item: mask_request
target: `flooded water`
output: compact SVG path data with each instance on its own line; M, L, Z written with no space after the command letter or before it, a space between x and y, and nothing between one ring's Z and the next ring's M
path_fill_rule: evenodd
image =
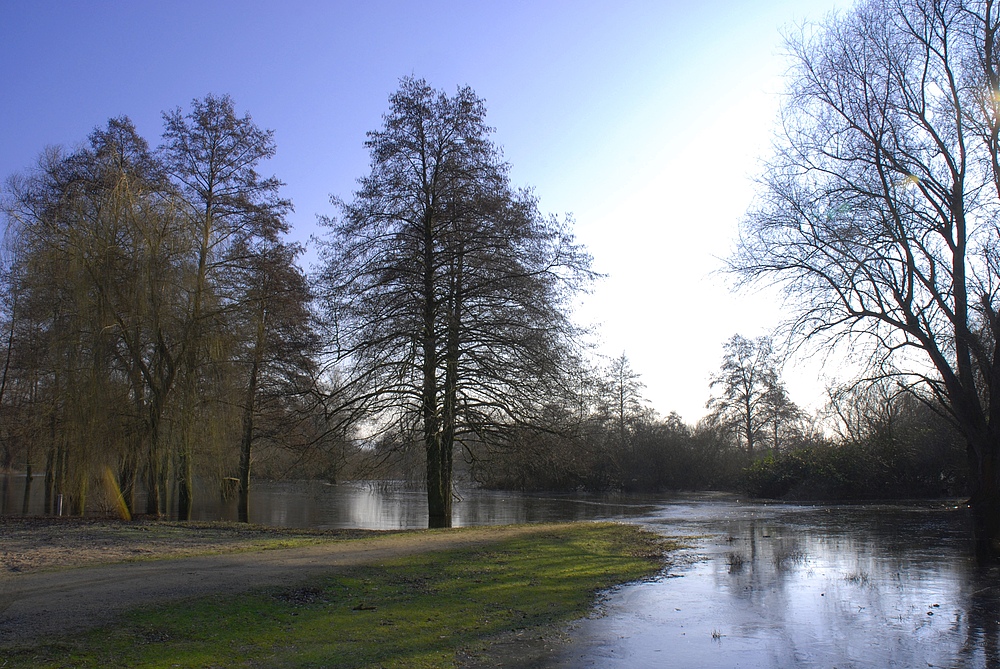
M573 644L553 666L562 669L589 667L624 667L777 668L999 667L1000 589L997 570L980 571L970 557L966 510L941 504L828 506L743 504L733 499L707 496L694 500L666 502L640 521L667 535L687 537L691 545L662 579L620 589L603 605L605 615L582 622L573 634Z
M327 529L348 528L392 530L426 528L428 522L425 493L391 482L353 482L334 485L320 481L267 482L255 482L251 491L250 522L272 526ZM655 509L659 500L607 495L530 495L476 489L459 492L453 507L453 526L462 526L557 521L625 519L645 516ZM238 520L236 498L223 500L218 491L206 486L198 486L195 491L194 520ZM0 474L0 514L21 515L24 508L24 476ZM31 486L27 515L42 515L44 511L43 479L36 476ZM137 508L144 508L145 500L141 495L137 501Z
M250 522L276 526L321 528L408 529L427 528L426 493L398 485L371 483L346 483L334 485L316 481L267 483L257 484L251 495ZM536 522L634 518L646 515L656 506L651 503L607 496L532 496L508 492L472 490L459 493L453 504L453 523L454 527ZM236 501L223 502L211 497L196 510L195 518L237 520Z
M662 577L617 590L602 605L603 615L579 623L565 652L548 666L554 669L676 667L782 669L799 666L829 669L907 667L987 668L1000 666L1000 571L979 569L972 558L966 509L941 503L877 505L813 505L747 503L730 496L710 494L652 498L524 494L473 490L463 493L454 510L455 526L550 521L616 519L638 522L664 535L684 538L688 545ZM290 527L395 529L427 527L425 495L399 486L363 483L331 485L315 482L257 483L251 497L251 522ZM196 519L236 519L236 504L202 489L197 499ZM23 503L23 477L0 476L0 513L20 515ZM29 513L42 513L41 480L32 485Z

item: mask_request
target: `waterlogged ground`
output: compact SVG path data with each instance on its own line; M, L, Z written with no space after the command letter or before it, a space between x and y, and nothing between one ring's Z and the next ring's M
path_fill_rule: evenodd
M691 548L680 554L665 578L624 588L605 601L604 615L584 621L571 632L572 642L546 665L557 669L649 667L754 668L820 667L827 669L906 667L1000 667L1000 570L979 570L970 555L967 511L955 504L817 506L749 503L730 496L697 495L674 499L584 496L542 496L469 490L456 505L456 525L483 525L521 522L611 519L642 523L666 535L687 537ZM284 527L400 529L426 526L426 502L420 494L402 489L356 485L299 484L260 485L251 506L256 522ZM13 525L1 530L0 565L10 572L31 570L43 556L17 550ZM18 513L22 496L15 482L0 486L0 512ZM54 555L78 554L71 537L56 531L50 545ZM114 542L95 541L95 527L85 528L87 544L103 555L114 548ZM204 518L225 518L234 509L222 508Z
M663 579L625 588L608 599L602 616L583 621L574 631L572 646L549 666L564 669L587 667L693 667L710 668L867 667L1000 667L1000 572L980 570L969 556L966 510L946 504L825 506L743 504L730 497L705 498L665 503L642 521L666 534L700 537Z

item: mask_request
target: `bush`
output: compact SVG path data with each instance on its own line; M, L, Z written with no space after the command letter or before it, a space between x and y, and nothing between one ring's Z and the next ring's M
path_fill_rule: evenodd
M848 442L812 444L757 460L743 472L743 488L749 495L777 499L874 499L949 496L960 493L965 479L965 464L961 449L954 443L937 444L935 449L927 448L927 444L902 443L898 441L875 440L867 443Z

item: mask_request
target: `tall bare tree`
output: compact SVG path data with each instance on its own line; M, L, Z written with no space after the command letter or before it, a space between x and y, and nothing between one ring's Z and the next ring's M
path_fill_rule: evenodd
M261 430L261 422L269 423L271 431L309 418L309 414L299 415L303 404L295 399L312 394L317 373L316 364L319 344L310 310L311 295L306 278L295 262L302 250L300 246L280 243L262 243L239 254L245 258L241 267L235 268L227 282L232 286L232 293L239 296L239 305L233 325L240 330L237 338L240 342L238 361L243 371L241 410L238 517L240 521L248 522L253 445ZM282 436L287 445L291 445L293 429L287 429Z
M634 437L641 426L652 421L654 414L642 394L645 385L641 380L641 375L633 369L629 360L624 352L619 356L612 359L598 371L600 378L595 381L600 399L598 409L595 416L606 426L607 449L609 475L617 476L623 474L628 462L634 459Z
M797 308L790 331L823 343L845 341L866 353L874 375L894 375L943 407L967 440L973 483L971 500L979 555L1000 555L1000 213L1000 8L991 0L866 0L850 11L803 30L788 41L794 64L775 155L767 166L757 204L747 215L734 267L749 281L772 280L783 286Z
M564 351L573 339L574 329L567 315L568 300L590 277L589 258L574 241L567 224L540 214L532 194L511 188L508 167L490 138L485 105L467 86L450 96L417 79L406 78L392 96L382 129L368 134L371 168L351 202L335 200L342 217L327 221L332 233L324 252L325 268L321 279L328 312L334 324L337 354L354 369L350 387L384 423L391 421L416 434L425 449L429 524L444 527L451 524L453 454L468 436L485 441L506 425L527 420L560 372Z
M179 109L164 114L164 144L161 150L170 175L177 181L187 206L186 215L197 243L195 276L190 287L190 312L183 359L183 383L188 423L184 428L179 461L178 516L185 519L190 517L193 494L193 470L194 418L204 405L204 389L198 383L214 353L210 340L220 332L228 304L215 288L219 281L241 259L233 257L233 252L253 247L258 241L276 242L280 234L287 231L286 215L292 204L278 195L282 183L274 177L263 178L256 171L260 164L275 154L273 131L259 129L249 115L237 116L231 97L209 95L193 102L187 115Z

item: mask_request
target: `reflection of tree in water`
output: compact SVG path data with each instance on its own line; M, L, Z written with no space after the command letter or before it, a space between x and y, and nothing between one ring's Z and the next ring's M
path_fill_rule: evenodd
M735 596L752 600L756 600L768 594L779 594L783 591L788 572L803 561L805 555L801 543L801 536L790 532L774 523L749 520L730 535L732 550L726 555L727 573L736 580L728 583Z
M734 600L714 613L712 623L722 620L732 638L768 640L772 656L759 666L794 666L805 658L821 658L836 665L846 660L865 667L914 666L1000 667L1000 584L1000 571L988 576L965 570L973 564L963 550L968 536L961 532L962 519L947 508L901 508L875 505L843 508L820 508L808 513L727 522L727 547L715 570L715 589L729 594Z
M995 567L970 576L968 583L971 588L966 609L965 639L959 654L960 666L967 667L979 666L990 667L1000 667L1000 588L997 584L1000 571ZM961 626L961 621L956 622Z

